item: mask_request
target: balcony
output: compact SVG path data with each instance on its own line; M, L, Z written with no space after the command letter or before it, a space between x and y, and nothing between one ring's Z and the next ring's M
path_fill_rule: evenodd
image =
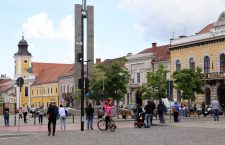
M208 80L212 80L221 79L225 79L225 72L214 72L212 73L206 73L205 75L205 79Z

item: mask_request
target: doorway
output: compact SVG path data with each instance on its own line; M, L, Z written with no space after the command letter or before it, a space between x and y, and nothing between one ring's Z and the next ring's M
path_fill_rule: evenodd
M217 92L220 104L220 105L225 104L225 84L220 84L218 87L217 91L219 92Z

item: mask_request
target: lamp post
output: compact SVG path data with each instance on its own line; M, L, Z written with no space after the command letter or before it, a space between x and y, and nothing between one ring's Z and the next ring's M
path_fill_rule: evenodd
M86 72L87 72L86 76L87 80L89 78L88 67L88 63L92 60L86 60L88 61L83 61L87 63L87 68ZM86 92L86 105L88 105L88 98L87 93L88 93L90 92ZM85 83L87 83L86 81ZM86 84L85 86L87 86ZM87 89L86 87L85 89Z
M82 0L82 4L81 19L81 44L82 42L81 49L81 63L80 61L81 65L81 131L84 131L84 59L83 61L84 57L84 20L87 16L86 7L86 0Z

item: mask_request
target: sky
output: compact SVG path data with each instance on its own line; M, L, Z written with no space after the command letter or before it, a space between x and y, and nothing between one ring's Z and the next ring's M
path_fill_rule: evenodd
M94 5L94 28L95 58L110 59L124 56L131 52L135 54L147 48L150 48L153 42L157 42L157 45L169 44L170 38L176 38L182 35L193 35L209 24L216 21L222 11L225 11L225 0L137 0L87 0L87 5ZM60 63L74 63L74 4L82 4L82 0L0 0L0 17L1 21L0 26L0 74L5 74L13 79L14 72L14 55L18 50L18 44L22 37L22 33L24 33L24 37L27 41L29 45L28 50L32 55L32 62Z

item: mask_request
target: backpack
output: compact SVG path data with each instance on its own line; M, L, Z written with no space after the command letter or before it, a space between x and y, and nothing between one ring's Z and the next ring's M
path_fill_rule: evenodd
M68 114L68 112L66 108L64 106L66 117Z

